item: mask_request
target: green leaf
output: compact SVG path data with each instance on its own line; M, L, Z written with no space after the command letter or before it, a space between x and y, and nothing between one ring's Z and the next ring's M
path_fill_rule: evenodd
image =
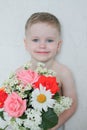
M23 127L21 127L20 130L27 130Z
M0 116L3 120L4 119L3 112L4 111L0 111Z
M55 126L58 122L58 117L56 113L54 112L52 108L49 108L47 112L43 112L42 115L42 122L40 126L42 128L45 130L46 130Z
M26 119L27 118L27 114L26 116L25 113L20 117L18 118L22 119Z
M20 127L19 129L22 130L31 130L29 128L25 128L21 126Z
M25 66L24 69L27 70L28 70L28 67Z
M24 93L28 95L29 95L30 91L28 90L27 89Z
M60 98L60 97L59 93L56 93L53 97L53 99L57 100L58 102Z
M26 130L30 130L30 128L26 128Z

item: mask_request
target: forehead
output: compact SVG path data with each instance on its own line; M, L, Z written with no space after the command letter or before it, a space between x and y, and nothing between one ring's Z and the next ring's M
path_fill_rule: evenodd
M43 27L47 28L56 29L57 29L57 26L54 24L49 23L45 22L37 22L39 23L34 23L29 26L28 29L35 28L39 28L37 27L42 28L45 29Z
M28 27L28 30L27 30L29 34L41 34L48 35L46 34L53 35L59 35L59 33L57 27L48 23L44 23L40 22L41 23L35 23Z

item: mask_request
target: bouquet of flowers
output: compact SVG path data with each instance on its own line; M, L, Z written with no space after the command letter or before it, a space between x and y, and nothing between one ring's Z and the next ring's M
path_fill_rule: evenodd
M11 74L8 79L4 82L2 87L0 89L0 130L43 130L47 130L50 128L54 127L58 122L58 116L63 112L68 109L69 109L72 104L72 99L68 97L60 96L59 93L60 90L59 85L56 79L56 75L54 71L47 69L44 64L40 63L37 64L37 68L34 70L33 71L31 63L27 63L29 64L24 65L22 69Z

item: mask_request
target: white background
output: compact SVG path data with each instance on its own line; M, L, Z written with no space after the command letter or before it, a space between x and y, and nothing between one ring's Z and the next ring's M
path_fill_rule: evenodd
M76 81L76 85L78 97L78 108L76 114L67 122L65 126L65 130L86 130L87 128L87 1L85 0L47 0L41 1L43 0L0 0L0 83L1 85L5 78L6 79L9 73L25 63L30 59L30 57L25 50L24 47L23 41L24 37L24 29L25 23L28 18L32 13L40 11L44 11L52 13L58 17L59 18L62 25L63 37L63 43L61 53L59 57L58 58L62 63L67 65L72 71Z

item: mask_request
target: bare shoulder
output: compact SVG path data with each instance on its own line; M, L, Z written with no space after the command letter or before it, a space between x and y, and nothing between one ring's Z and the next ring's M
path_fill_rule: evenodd
M72 85L74 82L74 77L71 69L65 65L64 64L60 64L59 62L59 67L60 71L59 69L61 80L63 82L63 86L65 82L66 84L66 81L68 85L69 82L69 80Z
M70 78L68 77L73 77L73 74L71 69L65 65L60 63L58 63L60 75L62 78L68 78L66 77Z
M63 92L63 94L67 96L67 95L70 96L75 93L75 82L73 74L69 67L66 66L66 65L59 63L57 63L56 66L57 70L55 71L59 74L56 76L59 76L62 86L61 85Z
M58 75L62 78L67 78L69 75L71 77L73 75L71 70L70 69L70 68L65 65L58 62L58 64L56 61L55 66L55 68L54 68L57 73L57 75Z

